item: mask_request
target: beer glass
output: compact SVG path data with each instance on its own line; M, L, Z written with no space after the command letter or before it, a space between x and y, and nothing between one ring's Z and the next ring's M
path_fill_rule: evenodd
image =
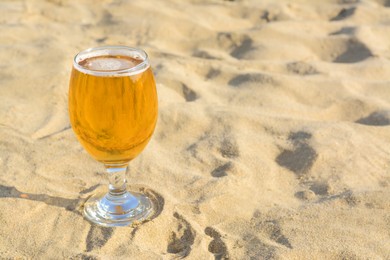
M158 103L155 82L147 54L139 49L122 46L107 46L87 49L76 55L74 59L69 88L69 112L71 125L79 141L88 153L96 160L104 164L109 180L108 193L95 195L88 199L84 206L84 216L94 223L105 226L126 226L145 219L152 213L153 207L152 202L145 194L127 191L125 175L128 163L142 151L150 140L155 128L158 112Z

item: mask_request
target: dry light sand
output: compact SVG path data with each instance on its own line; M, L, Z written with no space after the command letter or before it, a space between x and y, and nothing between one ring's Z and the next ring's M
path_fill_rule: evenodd
M0 259L173 259L185 257L189 259L390 259L390 0L277 1L273 0L159 0L121 1L1 0L0 8ZM68 85L73 56L79 51L93 46L118 44L141 47L149 53L156 77L159 100L159 120L154 136L142 154L129 164L128 183L132 188L143 187L155 198L158 209L152 220L136 228L103 228L92 225L80 215L83 200L98 190L97 184L107 184L103 167L84 151L70 128L67 109Z

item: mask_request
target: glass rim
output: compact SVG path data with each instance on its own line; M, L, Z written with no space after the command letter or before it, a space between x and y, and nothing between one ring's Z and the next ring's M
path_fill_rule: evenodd
M74 56L73 63L73 67L79 71L86 74L97 76L130 76L139 74L143 72L150 67L149 60L147 53L143 50L138 48L126 46L118 45L105 45L107 46L92 47L81 51ZM97 70L89 69L79 64L79 62L88 58L99 56L99 55L93 55L93 53L100 53L100 55L110 55L117 53L121 55L130 57L135 58L141 58L142 62L130 68L114 70ZM134 53L134 56L129 55L129 53Z

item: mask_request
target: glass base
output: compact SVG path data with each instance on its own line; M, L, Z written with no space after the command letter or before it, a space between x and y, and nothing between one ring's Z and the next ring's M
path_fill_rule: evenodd
M109 227L134 225L138 224L149 217L153 210L152 202L148 197L143 194L134 192L125 192L122 194L113 194L109 193L103 194L98 194L91 197L84 203L84 215L87 219L96 224Z

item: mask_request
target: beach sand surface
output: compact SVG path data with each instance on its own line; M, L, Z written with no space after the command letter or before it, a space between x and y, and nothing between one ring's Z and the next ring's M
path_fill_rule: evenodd
M390 1L381 0L276 1L272 0L190 0L106 1L2 0L0 7L0 259L329 259L390 259ZM90 224L81 215L84 199L108 185L103 166L91 158L77 140L70 126L68 114L68 84L74 55L83 49L104 45L128 45L145 49L149 55L155 75L159 100L159 118L153 138L143 152L130 163L127 175L130 189L145 189L158 206L152 219L138 227L104 228Z

